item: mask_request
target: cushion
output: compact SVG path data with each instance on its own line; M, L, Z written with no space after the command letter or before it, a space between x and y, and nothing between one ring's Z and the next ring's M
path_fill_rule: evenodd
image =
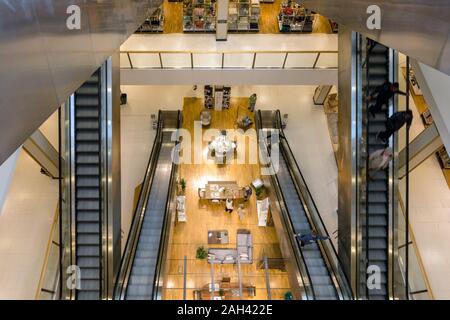
M234 257L232 255L228 255L225 257L225 261L230 261L234 260Z

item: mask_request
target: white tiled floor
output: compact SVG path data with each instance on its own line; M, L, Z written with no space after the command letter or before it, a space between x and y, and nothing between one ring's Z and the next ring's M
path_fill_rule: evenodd
M44 253L47 246L50 228L56 211L58 195L58 182L40 174L40 168L25 151L21 151L18 160L17 165L9 191L0 218L0 299L34 299L40 275L44 257Z
M326 118L322 108L314 105L312 99L315 87L307 86L276 87L272 86L244 86L232 88L232 96L249 96L253 93L257 93L258 97L257 108L264 109L281 109L282 113L289 113L289 121L286 131L286 135L304 176L330 233L337 229L337 168L327 127ZM129 104L122 109L122 223L122 227L125 232L123 244L126 239L131 217L134 189L142 181L154 136L154 132L150 127L150 113L157 113L157 109L181 109L183 96L202 96L203 88L199 87L195 93L189 86L122 86L122 92L127 92Z

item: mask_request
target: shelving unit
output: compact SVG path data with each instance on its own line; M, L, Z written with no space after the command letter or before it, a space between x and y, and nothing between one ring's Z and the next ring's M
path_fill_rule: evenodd
M283 0L278 18L279 28L280 32L285 33L311 33L313 30L314 15L308 10L294 1L288 0Z
M260 4L260 0L230 0L229 7L229 15L228 30L231 32L258 32L259 30Z
M215 32L216 24L216 0L183 0L183 32Z
M161 5L157 10L152 13L150 12L149 11L147 17L143 24L136 30L136 33L156 33L163 32L164 26L164 15L163 8Z
M230 108L231 92L231 87L227 86L221 86L217 85L213 87L213 86L209 85L205 85L204 90L204 107L207 109L217 108L218 109L226 109Z

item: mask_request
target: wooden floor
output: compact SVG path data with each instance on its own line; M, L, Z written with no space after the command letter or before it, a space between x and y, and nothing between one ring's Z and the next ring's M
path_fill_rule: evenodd
M248 229L252 233L254 245L253 261L252 265L241 265L242 284L256 286L256 299L267 299L265 272L257 267L259 260L265 255L270 258L281 258L281 254L276 233L274 227L257 227L256 199L254 195L245 205L245 217L241 222L235 209L234 213L226 213L223 204L212 204L207 201L200 201L198 197L198 187L204 187L208 180L234 180L241 186L249 185L255 178L259 177L259 164L231 164L220 166L213 164L181 164L179 170L179 178L183 178L187 181L186 194L186 204L187 222L176 223L169 253L170 258L167 284L163 295L165 299L182 299L183 295L184 263L183 258L187 256L187 299L193 299L193 291L211 283L211 265L205 260L196 260L196 250L200 245L208 249L207 238L208 230L228 230L230 243L226 245L210 245L210 247L219 247L236 248L236 233L238 229ZM222 111L212 111L212 122L210 128L223 129L234 129L237 115L241 116L247 114L253 118L253 114L247 110L248 98L232 98L231 103L231 109ZM194 121L199 119L199 114L203 107L203 99L195 98L185 98L183 109L183 127L193 133ZM272 299L282 299L290 287L287 273L276 270L270 270L270 282ZM238 273L236 265L215 265L214 270L214 276L215 282L219 282L224 277L230 277L232 282L238 282ZM207 141L203 146L207 149Z
M163 6L164 10L164 33L183 33L183 2L169 2L168 0L164 0ZM280 10L281 0L274 0L274 3L261 3L260 24L260 29L259 33L268 34L279 33L279 27L277 18ZM313 33L331 33L331 28L329 24L328 19L317 14L315 18L313 29Z
M183 33L183 2L169 2L168 0L164 0L163 6L164 14L164 33Z
M260 33L279 33L278 19L279 9L280 11L281 0L274 0L274 3L260 3Z

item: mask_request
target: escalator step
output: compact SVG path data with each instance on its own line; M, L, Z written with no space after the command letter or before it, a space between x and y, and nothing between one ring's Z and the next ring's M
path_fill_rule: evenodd
M137 285L153 285L154 281L154 276L152 275L148 276L150 275L142 276L132 275L130 278L130 284L132 285L136 284Z
M79 141L93 141L98 142L99 140L99 132L95 131L77 131L75 135L77 143Z
M100 289L100 280L86 280L82 278L81 281L81 289L79 290L86 291L99 291Z
M95 222L99 221L100 217L99 216L99 212L91 211L86 211L78 210L77 213L77 221L79 222L83 221L84 222Z
M84 245L94 245L98 246L100 243L100 239L99 235L89 234L83 234L77 236L77 244Z
M97 96L91 96L77 95L76 98L76 102L75 100L76 107L85 107L83 106L92 107L99 107L99 100Z
M82 279L91 280L95 280L100 278L100 272L99 268L83 268L81 271L81 277Z
M94 234L97 233L97 235L100 231L100 227L99 222L77 222L77 232L80 233L90 233Z
M77 198L80 199L99 199L100 197L100 192L99 188L87 187L79 187L77 190Z
M96 176L98 181L99 171L99 167L94 165L77 164L77 175L80 176L80 175L85 176Z
M332 282L329 276L330 275L325 276L313 275L315 276L311 276L311 281L313 284L314 285L332 285Z
M100 264L99 263L99 259L95 258L78 256L77 259L77 265L81 268L99 268Z
M100 208L100 204L98 200L84 199L80 200L77 200L76 203L76 209L79 210L99 210Z
M384 192L370 191L369 194L369 204L374 203L387 203L388 200L387 197L386 193Z
M99 154L97 153L78 153L76 156L76 164L90 164L95 165L99 164Z
M81 86L76 92L77 95L98 95L99 93L98 81L93 82L95 83L88 82Z
M152 286L144 285L138 285L134 284L136 285L130 285L127 290L127 299L137 299L142 298L151 297L152 291Z
M81 291L77 292L77 299L80 300L99 300L100 298L100 293L95 291Z
M79 256L90 257L98 257L100 254L99 246L92 246L78 245L77 249L77 253Z
M76 109L75 113L77 118L82 118L87 117L85 118L90 118L95 119L93 118L98 118L99 114L99 109L97 108L76 108Z
M76 186L79 187L99 187L99 177L89 176L79 176L76 181Z
M100 125L98 119L97 121L93 121L89 119L79 118L76 121L76 129L79 130L77 131L86 129L89 130L98 130Z
M76 145L76 152L83 153L98 153L99 151L99 143L89 142L78 142Z

